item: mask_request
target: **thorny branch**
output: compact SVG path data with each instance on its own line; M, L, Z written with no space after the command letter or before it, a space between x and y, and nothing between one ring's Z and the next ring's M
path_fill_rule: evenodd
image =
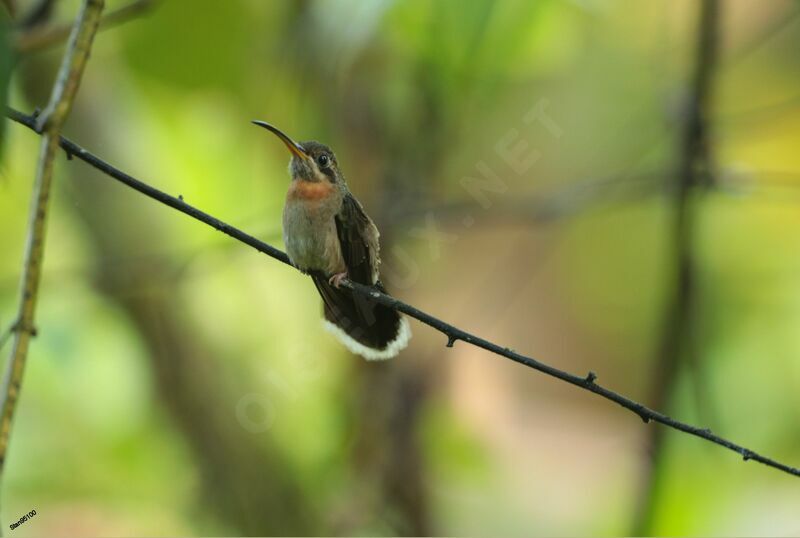
M355 293L406 314L442 333L447 337L447 346L452 347L458 340L483 349L598 395L621 406L637 415L646 423L652 421L706 440L738 453L745 461L752 460L793 475L800 477L800 469L774 460L712 433L709 429L697 427L674 419L598 384L596 373L590 372L583 377L556 368L460 329L372 287L345 280L342 284ZM75 157L140 193L181 212L287 265L291 265L289 258L284 252L192 206L181 199L163 192L111 165L70 140L61 137L61 145L69 158ZM35 131L35 118L8 108L7 117Z
M34 317L42 269L49 197L51 188L54 162L58 151L61 129L68 116L86 64L104 5L104 0L84 0L77 17L47 106L38 118L31 118L30 127L42 136L36 175L33 187L28 233L21 285L21 293L19 309L13 328L14 336L11 352L0 393L2 400L0 411L0 474L2 471L8 444L10 429L18 397L30 340L34 333Z

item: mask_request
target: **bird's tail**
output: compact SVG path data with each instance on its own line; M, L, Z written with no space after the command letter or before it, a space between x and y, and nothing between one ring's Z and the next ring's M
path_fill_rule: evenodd
M313 276L313 280L323 300L324 308L325 327L337 337L349 350L362 356L368 360L382 360L392 358L406 347L411 336L410 328L407 320L396 311L367 298L349 291L335 288L325 278ZM380 283L376 286L383 291Z

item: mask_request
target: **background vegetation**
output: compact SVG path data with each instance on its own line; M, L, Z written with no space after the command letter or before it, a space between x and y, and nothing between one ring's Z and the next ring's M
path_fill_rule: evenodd
M464 328L573 372L595 371L608 386L796 466L800 463L800 249L800 105L800 4L793 0L722 0L718 15L719 39L705 121L710 128L701 178L682 203L675 194L686 152L682 144L697 63L698 1L545 0L508 2L165 0L146 4L141 16L99 33L66 135L131 173L269 242L280 245L280 215L287 181L285 148L248 120L267 119L297 138L322 140L335 148L351 187L382 230L385 281L394 294ZM38 516L14 531L15 536L274 534L738 535L800 534L798 479L743 461L711 444L670 431L662 436L616 406L460 343L447 350L441 336L414 322L412 346L395 361L373 365L350 355L320 328L317 292L306 278L185 217L137 196L78 162L58 161L37 328L12 437L2 492L4 525L34 508ZM14 316L37 137L16 125L4 125L0 186L0 324ZM27 112L45 103L62 50L57 46L17 53L7 101ZM681 202L693 215L687 241L692 286L683 309L675 319L676 277L673 209ZM36 24L70 23L78 2L60 0ZM18 26L39 2L16 0L11 46L27 31ZM665 340L676 349L665 370ZM127 5L108 0L107 11Z

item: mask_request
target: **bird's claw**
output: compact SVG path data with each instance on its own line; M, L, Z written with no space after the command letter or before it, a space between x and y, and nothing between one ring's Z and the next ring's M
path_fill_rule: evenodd
M340 286L343 279L347 278L348 275L346 271L332 275L328 280L328 283L332 285L338 289Z

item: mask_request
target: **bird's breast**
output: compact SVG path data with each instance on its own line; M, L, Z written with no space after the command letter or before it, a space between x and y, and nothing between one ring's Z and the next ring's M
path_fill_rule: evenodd
M341 207L341 200L333 185L322 183L301 184L310 182L294 181L287 194L283 217L283 234L287 252L294 265L303 270L315 270L327 273L336 273L345 270L334 217Z

